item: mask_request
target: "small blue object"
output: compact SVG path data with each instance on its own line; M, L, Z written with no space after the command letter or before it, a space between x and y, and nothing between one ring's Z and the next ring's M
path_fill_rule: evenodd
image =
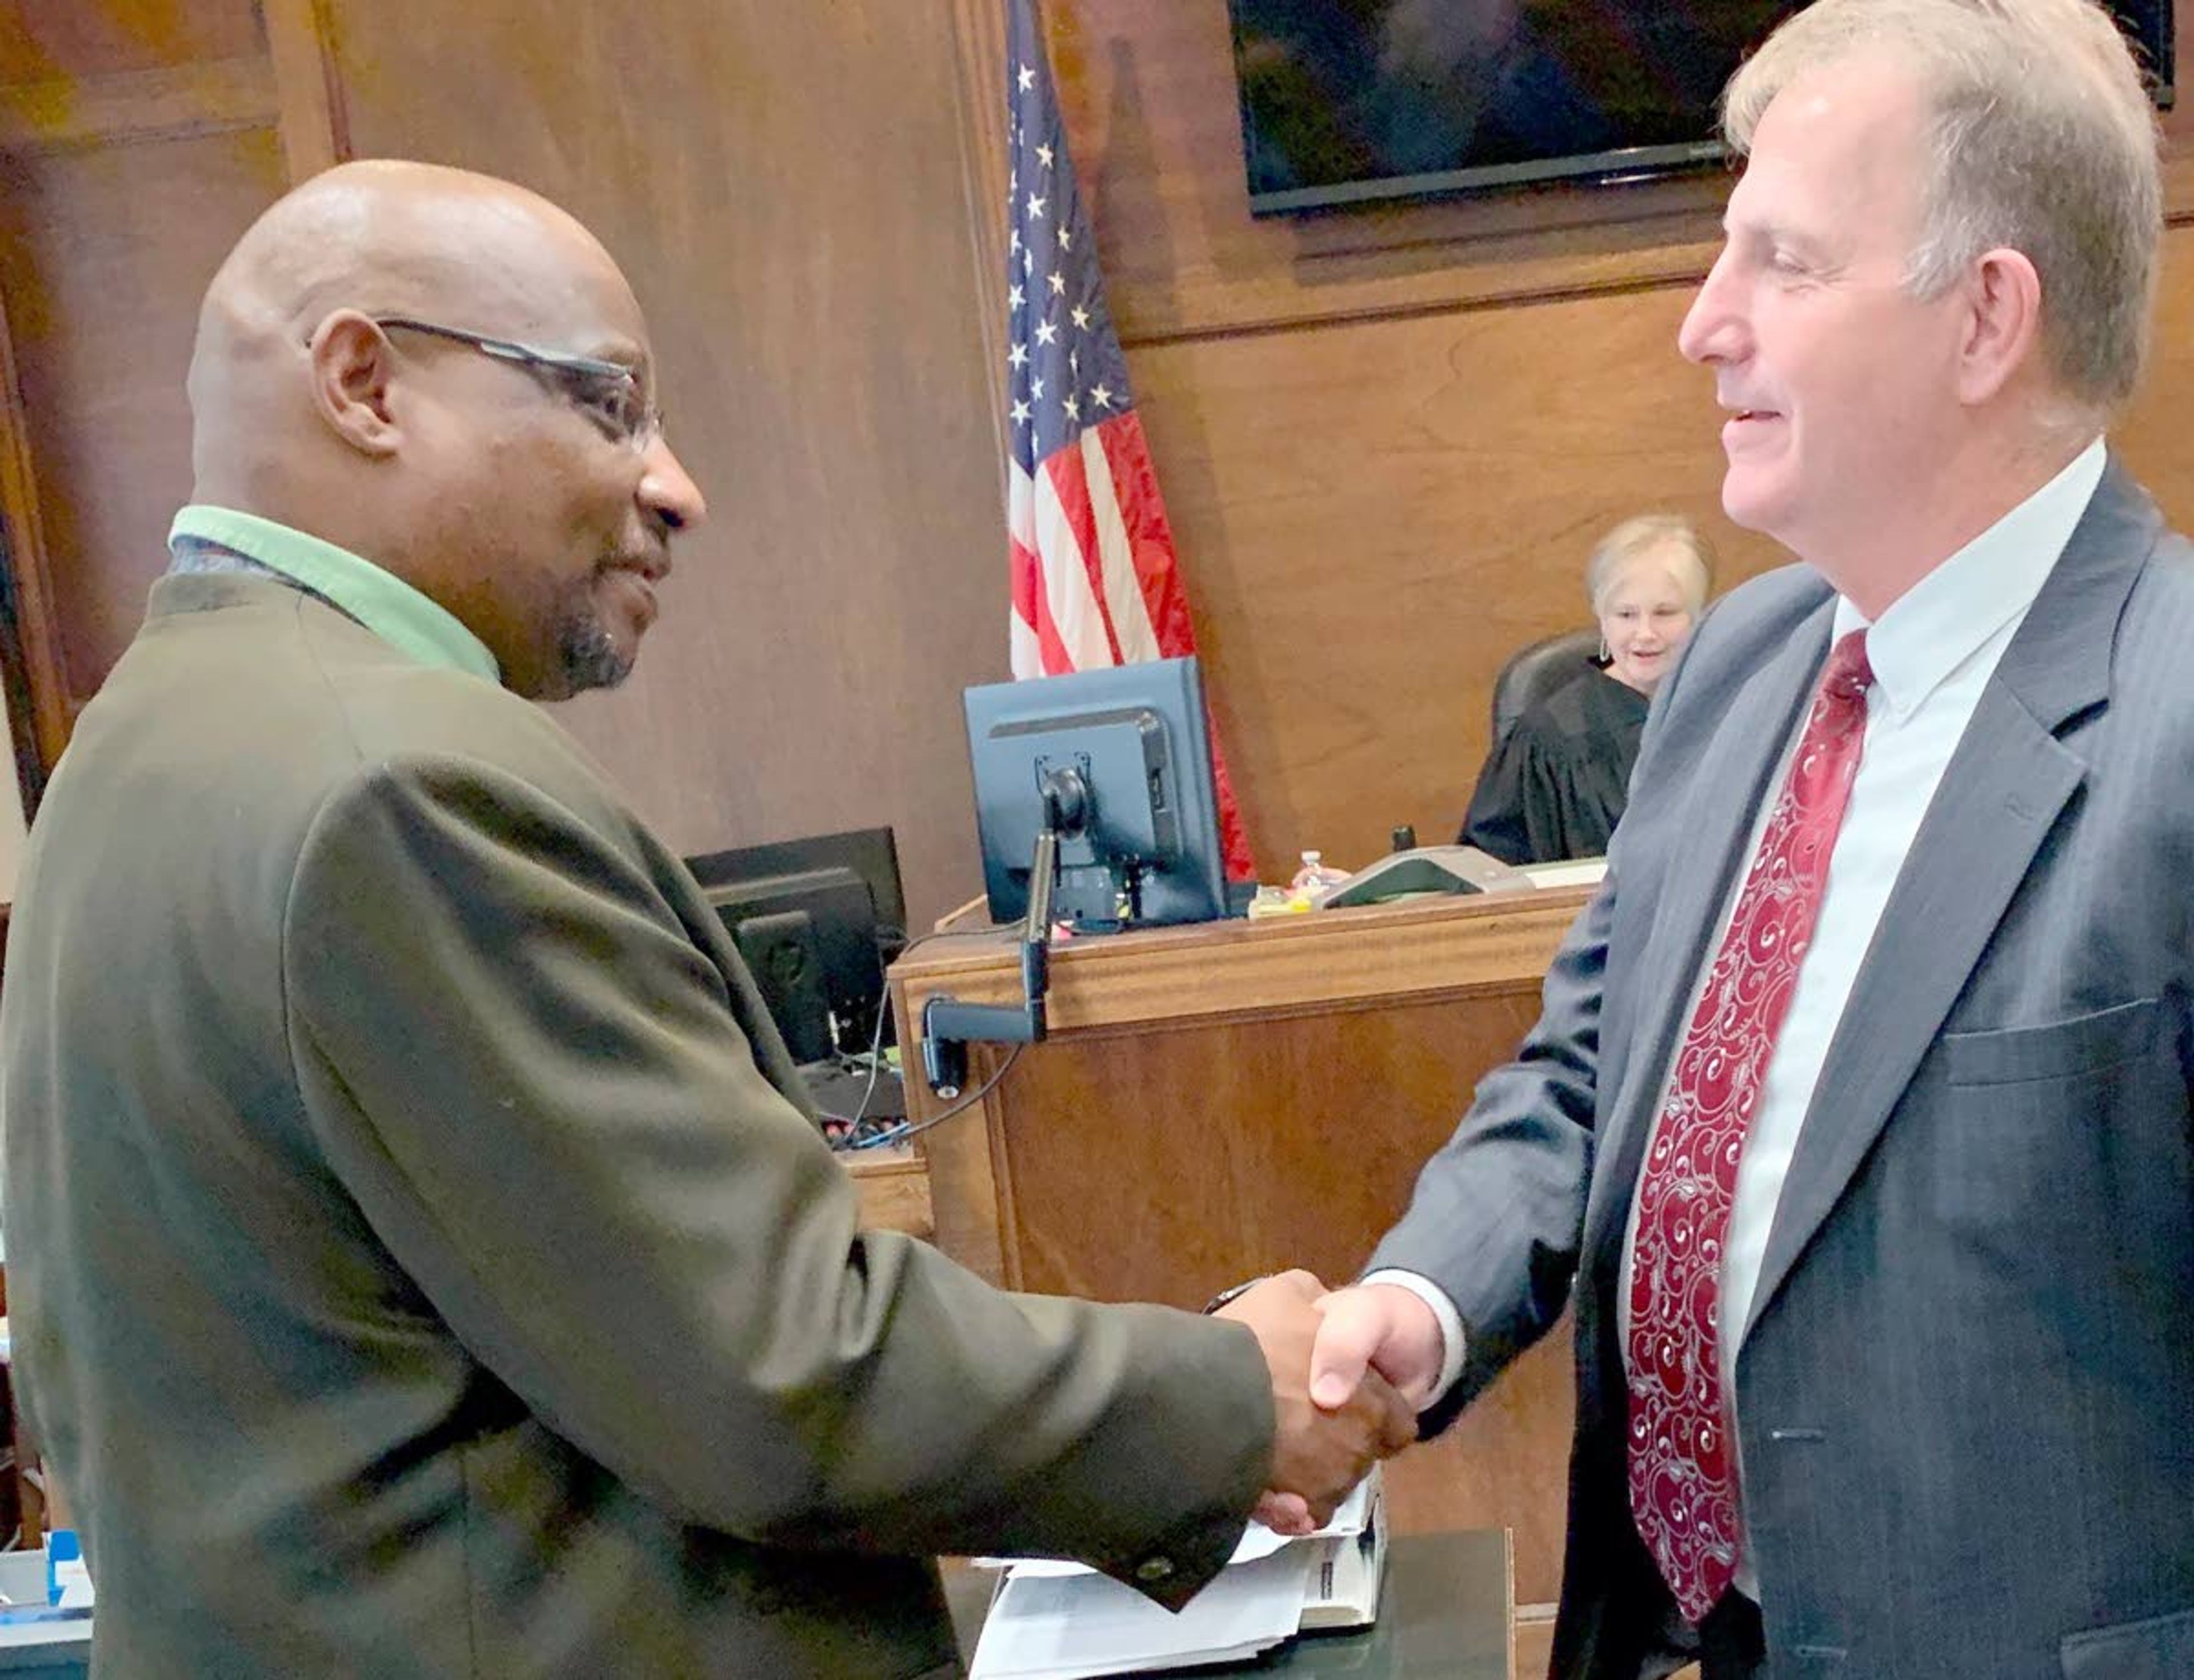
M49 1605L58 1605L66 1585L61 1578L61 1565L81 1564L83 1554L79 1537L73 1529L59 1529L49 1534L47 1543L47 1592Z

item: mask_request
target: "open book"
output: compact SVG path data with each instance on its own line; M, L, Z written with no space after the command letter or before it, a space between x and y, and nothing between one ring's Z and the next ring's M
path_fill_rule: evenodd
M1376 1468L1324 1529L1296 1540L1251 1522L1226 1569L1180 1613L1172 1613L1083 1564L1049 1560L982 1560L1001 1572L973 1664L970 1680L1069 1680L1250 1659L1301 1631L1365 1626L1376 1618L1386 1565L1387 1528L1380 1473Z

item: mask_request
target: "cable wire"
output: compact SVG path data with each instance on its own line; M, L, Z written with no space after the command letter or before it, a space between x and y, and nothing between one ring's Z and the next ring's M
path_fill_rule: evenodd
M1016 1044L994 1073L978 1088L917 1125L903 1125L896 1130L875 1133L869 1139L850 1145L847 1152L893 1146L918 1136L982 1102L1002 1081L1027 1046L1024 1044Z

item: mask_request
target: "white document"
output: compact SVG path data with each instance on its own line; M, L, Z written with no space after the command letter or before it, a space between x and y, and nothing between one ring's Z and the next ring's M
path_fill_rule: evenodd
M1570 886L1598 885L1605 876L1607 865L1605 857L1521 865L1519 871L1530 879L1536 888L1548 889Z
M1060 1680L1252 1656L1293 1635L1298 1628L1312 1561L1307 1549L1298 1546L1228 1569L1180 1611L1174 1614L1110 1578L1088 1573L1073 1576L1009 1574L991 1608L971 1671L971 1680Z
M1055 1560L979 1560L1008 1571L991 1605L969 1680L1066 1680L1243 1660L1275 1646L1302 1629L1365 1626L1376 1616L1385 1562L1385 1523L1379 1474L1376 1470L1316 1535L1301 1538L1282 1535L1251 1522L1223 1574L1179 1613L1168 1612L1140 1594L1082 1564Z
M1306 1540L1361 1534L1371 1524L1373 1507L1382 1497L1381 1469L1377 1466L1349 1494L1329 1522L1309 1536L1299 1537L1281 1534L1252 1518L1229 1562L1230 1568L1272 1555L1289 1545L1303 1544ZM1021 1577L1056 1577L1099 1574L1090 1565L1068 1559L984 1557L969 1560L974 1568L998 1570L1010 1569Z

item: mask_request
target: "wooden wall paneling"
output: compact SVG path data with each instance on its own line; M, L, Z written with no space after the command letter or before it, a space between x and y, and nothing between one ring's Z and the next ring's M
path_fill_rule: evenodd
M4 287L0 285L0 694L11 722L14 765L26 817L34 811L49 766L66 742L71 718L55 633L55 592L43 530L37 486L28 450L29 428L16 369Z
M0 0L0 84L13 85L66 79L76 81L251 56L263 50L256 0Z
M0 86L0 149L17 152L41 148L113 146L172 136L186 137L268 126L277 115L277 95L273 67L262 54L104 75L86 80L71 77Z
M279 129L289 179L294 184L319 173L349 155L346 123L326 39L326 25L319 0L261 0L270 66L279 92Z
M255 0L111 0L72 8L17 0L0 4L0 307L7 339L0 356L0 520L4 520L7 626L0 631L0 672L16 737L19 777L31 808L73 720L140 622L146 588L161 568L167 520L189 489L187 414L181 391L200 292L229 244L285 184L273 142L281 100Z
M961 170L974 267L972 293L991 387L1002 508L1010 430L1006 422L1005 368L1007 309L1004 277L1008 245L1005 196L1009 169L1006 117L1005 8L996 0L951 0L951 19L962 143ZM1002 526L999 553L1005 552Z
M14 151L0 158L0 298L5 298L25 434L19 445L39 513L27 556L43 559L41 611L53 645L44 665L57 688L35 711L41 748L50 764L55 708L72 720L141 622L146 588L164 567L167 523L190 491L188 410L182 389L200 295L227 248L284 185L279 150L272 128L256 127L158 141ZM11 528L11 553L24 539Z
M711 524L683 542L659 623L631 684L564 708L571 726L612 760L643 811L686 851L881 822L897 829L911 916L922 925L979 882L959 692L966 684L1005 675L1006 575L994 376L979 326L964 159L968 123L995 100L961 109L949 0L786 8L772 0L489 0L458 9L435 0L333 0L328 9L351 140L358 153L408 155L482 169L532 185L575 210L620 258L649 314L675 444L712 502Z
M2187 410L2194 404L2194 226L2170 226L2164 238L2158 301L2145 374L2134 398L2111 428L2111 440L2137 478L2157 496L2171 524L2183 531L2194 525L2194 429L2186 423Z

